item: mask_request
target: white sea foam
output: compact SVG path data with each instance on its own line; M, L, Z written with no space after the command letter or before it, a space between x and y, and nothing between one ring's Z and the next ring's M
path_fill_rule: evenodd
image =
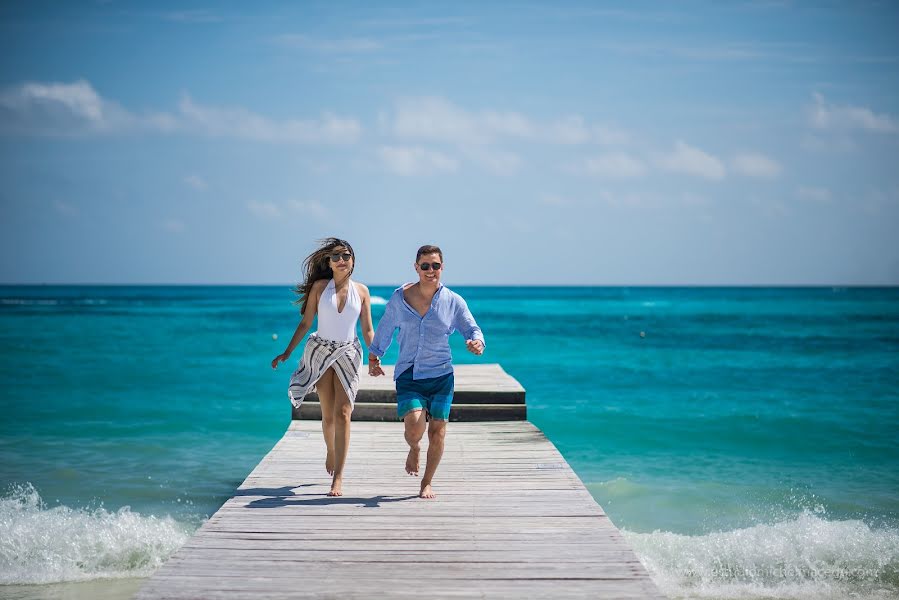
M860 520L828 521L808 510L794 519L778 523L698 536L690 536L658 531L651 533L623 532L663 593L673 598L758 599L766 598L811 600L853 598L879 599L899 597L899 531L892 529L873 529Z
M8 494L0 498L0 584L37 584L107 578L142 577L150 574L189 539L191 527L176 522L170 517L143 516L126 508L111 513L102 508L74 509L65 506L47 507L33 486L28 484L12 487Z
M373 295L369 298L371 298L371 304L374 305L386 305L388 301L388 300L382 297L374 295Z

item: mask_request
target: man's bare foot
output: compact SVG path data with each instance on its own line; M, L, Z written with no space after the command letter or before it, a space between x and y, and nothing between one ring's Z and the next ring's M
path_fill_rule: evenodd
M329 475L333 475L335 470L334 463L335 462L333 452L329 449L327 453L325 465L326 470Z
M331 488L327 495L333 497L342 496L342 475L334 475Z
M436 494L434 493L430 484L422 485L420 492L419 497L425 499L431 499L436 498Z
M419 465L420 447L412 447L409 451L405 467L407 474L417 476L419 471Z

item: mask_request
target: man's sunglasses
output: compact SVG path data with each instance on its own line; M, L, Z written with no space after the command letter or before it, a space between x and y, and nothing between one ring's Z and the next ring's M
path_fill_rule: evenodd
M425 262L418 265L422 270L427 271L433 268L436 272L442 268L442 264L438 262L429 263Z
M335 253L330 255L330 261L336 263L343 259L345 262L349 262L352 257L351 253Z

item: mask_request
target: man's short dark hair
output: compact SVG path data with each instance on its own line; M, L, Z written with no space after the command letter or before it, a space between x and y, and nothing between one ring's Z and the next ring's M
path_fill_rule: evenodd
M422 255L437 253L439 256L442 262L443 261L443 257L441 249L435 245L423 245L418 249L416 257L416 264Z

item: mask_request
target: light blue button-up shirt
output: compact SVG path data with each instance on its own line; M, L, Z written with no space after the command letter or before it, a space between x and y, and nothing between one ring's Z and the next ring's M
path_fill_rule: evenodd
M398 328L399 354L394 372L394 380L412 365L414 380L437 377L453 372L452 359L448 337L457 330L464 335L466 340L480 340L484 343L484 337L462 297L441 284L432 299L430 307L423 317L406 302L403 291L407 284L394 291L379 322L369 352L377 356L383 356L392 341L394 333Z

